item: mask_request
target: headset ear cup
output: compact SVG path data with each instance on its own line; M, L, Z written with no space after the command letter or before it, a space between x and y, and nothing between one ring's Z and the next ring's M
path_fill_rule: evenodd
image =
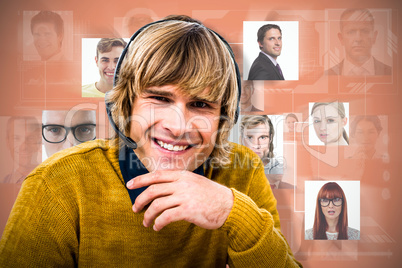
M217 36L220 38L220 39L226 46L232 59L235 66L236 79L237 83L238 95L237 102L237 106L234 117L234 124L236 124L237 123L240 112L240 108L241 88L241 77L238 65L236 62L235 57L233 51L228 43L224 38L214 31L209 29L212 32Z
M237 108L236 108L234 120L234 124L236 124L238 120L240 113L240 107L241 89L241 83L240 72L237 64L233 55L233 60L235 65L236 75L236 76L238 91Z

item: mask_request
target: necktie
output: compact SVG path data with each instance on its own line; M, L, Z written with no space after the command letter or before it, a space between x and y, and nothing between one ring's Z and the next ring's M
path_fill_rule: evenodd
M278 63L276 66L276 67L283 78L283 74L281 69Z

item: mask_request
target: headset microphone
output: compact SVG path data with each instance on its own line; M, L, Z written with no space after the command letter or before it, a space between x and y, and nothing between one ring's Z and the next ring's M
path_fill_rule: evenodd
M123 141L129 148L133 149L133 150L137 148L137 146L136 142L131 139L131 138L126 136L121 132L117 126L114 121L111 113L111 109L112 103L105 101L106 105L106 109L108 117L109 120L112 127ZM109 99L108 98L106 93L105 100Z

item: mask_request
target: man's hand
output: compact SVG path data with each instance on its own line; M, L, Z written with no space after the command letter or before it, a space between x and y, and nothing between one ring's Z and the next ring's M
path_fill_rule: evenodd
M230 189L195 173L187 171L157 171L133 178L127 184L127 189L133 189L150 186L136 198L133 208L133 212L140 212L147 204L151 203L144 215L143 225L148 228L155 221L153 228L157 232L170 223L177 221L184 220L206 229L216 229L222 226L226 220L233 206L233 194Z

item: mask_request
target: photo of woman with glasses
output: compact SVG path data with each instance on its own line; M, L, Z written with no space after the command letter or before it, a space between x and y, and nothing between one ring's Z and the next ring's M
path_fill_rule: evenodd
M305 232L305 240L360 240L360 231L348 226L348 209L346 196L342 188L335 182L328 182L322 186L317 195L314 220L313 228L307 229Z

